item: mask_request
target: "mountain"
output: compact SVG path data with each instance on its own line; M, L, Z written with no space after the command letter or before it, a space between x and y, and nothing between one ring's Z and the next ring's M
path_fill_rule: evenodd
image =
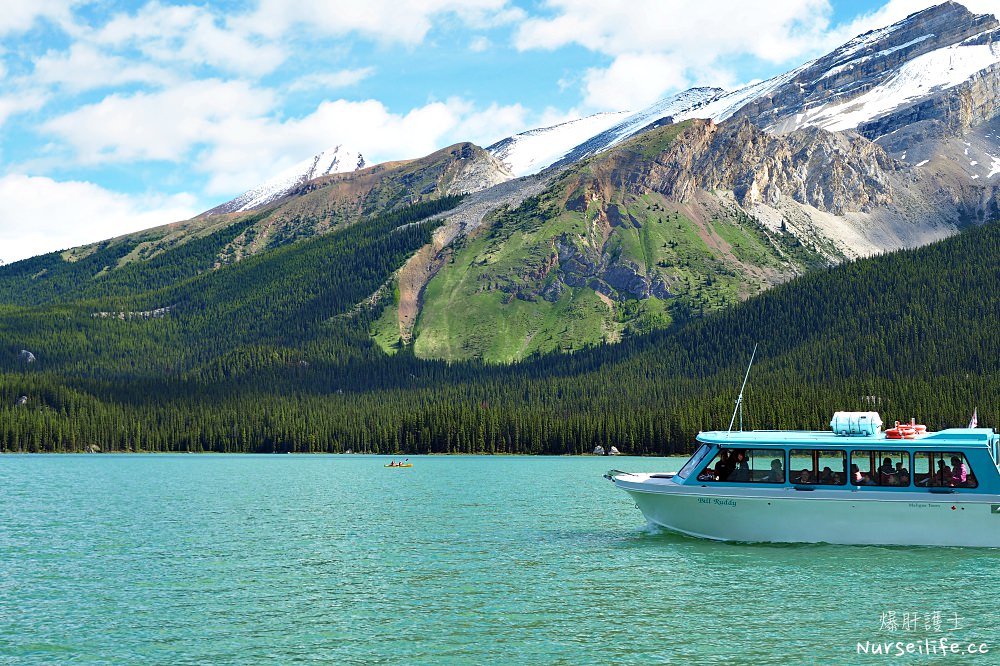
M267 205L287 196L309 181L332 174L349 172L364 168L366 164L361 153L346 149L342 146L334 146L286 170L228 202L207 211L205 215L250 211Z

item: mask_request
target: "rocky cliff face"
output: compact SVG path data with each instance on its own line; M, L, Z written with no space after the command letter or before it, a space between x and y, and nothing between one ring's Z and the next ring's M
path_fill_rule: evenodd
M487 151L482 150L470 143L462 144L456 156L456 173L445 185L445 194L468 194L482 191L513 179L514 175L506 165Z
M869 211L876 207L890 204L893 199L893 176L899 167L880 146L855 134L833 133L816 128L798 130L786 135L773 135L760 130L744 118L719 124L708 121L693 121L670 148L656 158L640 176L636 186L661 193L677 201L690 200L697 190L731 190L742 207L749 208L759 203L774 205L786 197L819 210L839 215L849 211Z

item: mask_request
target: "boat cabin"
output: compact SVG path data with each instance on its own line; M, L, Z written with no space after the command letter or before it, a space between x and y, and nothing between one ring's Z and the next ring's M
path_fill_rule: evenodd
M831 423L831 431L774 431L702 432L696 437L701 446L674 477L674 482L685 485L759 487L794 487L801 490L831 489L870 490L876 492L983 493L1000 494L1000 435L987 428L959 428L930 432L915 423L901 424L882 433L880 416L873 412L838 412Z

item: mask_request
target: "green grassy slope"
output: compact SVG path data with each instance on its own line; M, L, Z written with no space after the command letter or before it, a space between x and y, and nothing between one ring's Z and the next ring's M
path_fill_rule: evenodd
M730 306L783 278L824 263L816 254L802 247L787 234L771 232L733 206L682 205L631 185L659 152L668 147L683 126L669 126L652 132L574 168L538 197L528 199L516 210L500 210L483 230L451 248L448 260L427 286L415 334L414 352L421 357L453 360L475 358L507 363L550 350L574 350L660 328ZM398 343L388 315L375 336L388 351Z

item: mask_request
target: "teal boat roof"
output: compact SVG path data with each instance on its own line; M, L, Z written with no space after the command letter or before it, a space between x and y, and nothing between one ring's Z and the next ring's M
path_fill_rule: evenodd
M703 431L696 436L699 442L726 447L761 447L771 445L781 447L800 446L810 448L846 448L862 449L871 448L939 449L943 446L969 448L987 448L995 435L991 428L953 428L940 431L920 434L911 439L888 438L883 431L872 435L845 436L829 431L758 430L750 431Z

